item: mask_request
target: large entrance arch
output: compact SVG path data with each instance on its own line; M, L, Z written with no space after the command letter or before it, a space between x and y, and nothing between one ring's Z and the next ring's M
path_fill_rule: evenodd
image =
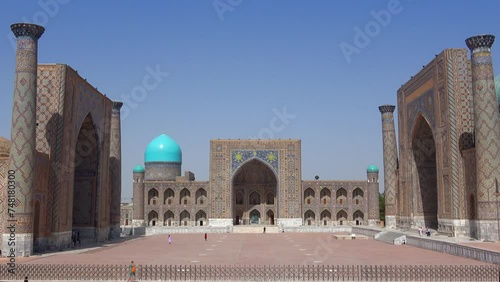
M277 178L274 172L264 163L257 159L253 159L242 165L234 175L232 183L232 203L233 225L263 224L269 224L273 225L276 223L275 216L277 213ZM262 215L266 215L265 219Z
M415 224L423 227L438 228L438 188L437 177L436 150L434 137L430 125L421 114L416 120L411 143L413 163L413 173L414 177L412 183L414 186L414 206L413 210L415 214Z
M82 124L77 139L74 156L74 173L73 196L73 202L72 221L73 230L78 230L81 239L96 239L97 213L97 192L98 180L99 158L99 152L97 132L93 121L89 113Z

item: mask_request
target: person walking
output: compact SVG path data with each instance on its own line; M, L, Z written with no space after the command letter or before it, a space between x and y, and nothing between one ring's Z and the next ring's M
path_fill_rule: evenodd
M207 241L207 233L205 233L204 236L205 241Z
M129 277L127 281L135 281L136 271L136 267L133 260L132 262L131 260L131 264L130 264L128 269L129 271Z
M168 236L168 243L171 244L172 244L172 238L170 234Z

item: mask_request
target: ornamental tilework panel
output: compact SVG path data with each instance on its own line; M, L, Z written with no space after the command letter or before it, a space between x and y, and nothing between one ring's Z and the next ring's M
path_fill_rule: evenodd
M397 181L395 173L397 166L397 147L395 129L393 112L395 107L393 106L386 105L378 107L382 115L383 150L384 172L385 177L384 182L384 188L386 200L386 215L396 215L396 189Z
M255 158L259 159L268 164L272 167L276 174L279 170L279 155L277 150L234 150L231 152L232 168L232 174L244 163L250 159Z
M469 63L467 59L467 49L452 49L446 51L446 67L447 73L446 78L447 84L445 88L447 99L446 104L448 108L448 120L446 132L443 132L442 148L441 152L445 161L442 168L449 168L450 199L446 198L448 202L445 208L445 212L452 212L446 217L457 218L464 218L465 214L464 209L464 188L462 183L464 183L464 177L462 169L463 165L463 161L460 150L462 140L467 140L470 144L471 136L469 129L465 130L462 125L463 119L462 97L468 95L470 87L468 83L469 79L468 75Z
M39 65L37 75L38 75L37 98L37 139L36 144L38 153L46 155L48 159L47 170L44 174L37 178L37 184L47 188L42 193L47 194L46 203L47 206L58 207L58 198L61 178L60 171L62 151L63 127L64 91L64 87L65 65ZM43 209L46 213L40 217L45 216L44 234L50 234L54 229L54 218L58 215L57 208L51 209ZM37 160L44 160L44 158L37 158Z
M494 85L491 53L487 52L479 52L472 55L472 87L473 91L475 130L476 166L477 171L478 207L479 203L488 210L478 209L479 219L490 219L492 211L490 210L491 206L487 201L494 201L495 183L495 179L500 173L500 161L498 157L500 154L500 117L498 111L496 96Z

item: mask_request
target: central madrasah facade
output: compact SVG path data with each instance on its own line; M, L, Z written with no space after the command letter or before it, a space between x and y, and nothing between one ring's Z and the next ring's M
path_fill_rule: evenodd
M146 148L144 158L144 166L138 164L133 170L133 226L181 226L192 227L196 226L227 227L238 225L272 225L284 227L303 226L374 225L379 224L379 169L374 165L368 166L367 179L342 181L332 180L301 180L301 140L210 140L210 168L209 181L195 181L194 173L187 171L181 177L182 153L179 145L169 136L162 134L151 141Z

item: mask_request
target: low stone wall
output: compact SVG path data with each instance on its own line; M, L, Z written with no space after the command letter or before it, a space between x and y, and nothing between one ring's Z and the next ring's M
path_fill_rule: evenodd
M374 238L376 234L377 234L383 231L378 229L374 229L367 227L352 227L352 233L357 234L368 236L372 238Z
M284 227L280 228L281 233L284 229L285 233L289 232L292 233L296 232L299 233L299 232L306 233L351 233L352 228L349 226L299 226L295 227Z
M212 227L206 226L208 227L146 227L145 235L147 236L163 234L168 234L189 233L232 233L232 226L222 227Z
M500 264L500 253L495 252L463 245L435 240L427 237L423 238L412 236L406 236L406 244L420 248L426 249L449 254L464 257L481 261L489 263Z

